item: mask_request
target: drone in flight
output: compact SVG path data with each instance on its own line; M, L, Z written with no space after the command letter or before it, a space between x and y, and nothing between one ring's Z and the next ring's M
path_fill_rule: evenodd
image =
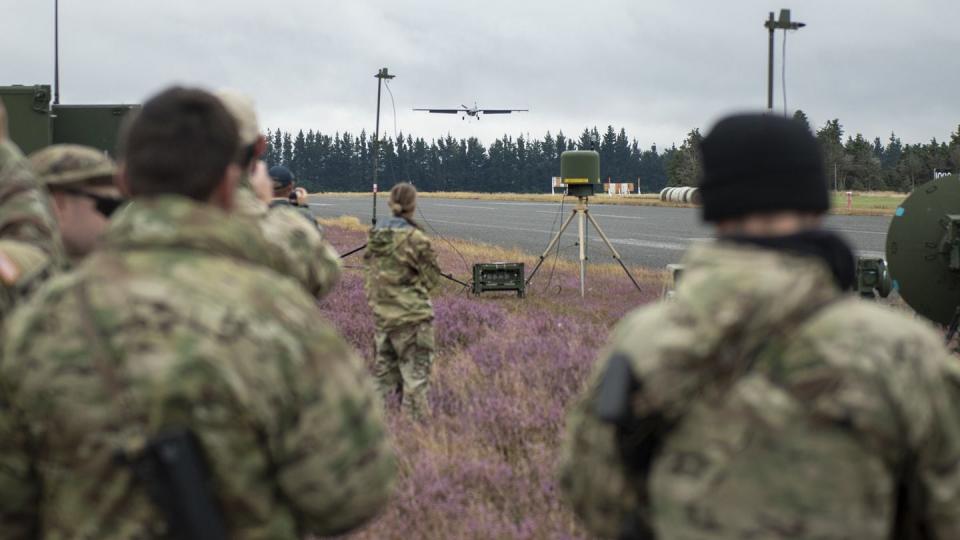
M415 111L422 111L430 113L445 114L461 114L462 119L469 117L479 120L482 114L509 114L515 112L528 112L528 109L481 109L475 103L472 108L462 104L460 108L426 108L412 109Z

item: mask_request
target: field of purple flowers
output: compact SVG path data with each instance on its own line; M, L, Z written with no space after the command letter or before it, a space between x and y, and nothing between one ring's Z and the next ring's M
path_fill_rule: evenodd
M446 281L434 299L437 348L430 397L434 415L426 425L414 424L395 412L388 415L400 461L400 478L392 504L376 521L351 535L350 539L413 538L587 538L559 496L555 480L556 463L567 407L579 391L612 325L628 311L660 295L662 275L637 269L643 292L637 292L618 266L593 264L588 270L588 298L580 300L577 267L568 261L546 262L523 300L510 295L474 297L457 285ZM373 320L364 297L360 255L346 259L348 267L340 284L323 303L323 311L369 363L373 356ZM529 272L537 256L490 246L433 238L443 269L468 282L470 263L484 261L525 261ZM342 219L325 222L327 237L342 253L365 242L365 229L356 220Z

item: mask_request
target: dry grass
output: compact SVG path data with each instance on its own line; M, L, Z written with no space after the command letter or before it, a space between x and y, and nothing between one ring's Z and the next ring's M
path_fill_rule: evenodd
M831 215L874 215L878 216L891 215L907 194L892 192L854 192L851 208L847 208L846 192L832 192L832 204ZM434 192L420 192L419 196L426 198L456 199L486 201L517 201L528 202L559 203L562 195L513 193ZM594 205L653 206L663 207L694 208L696 205L660 201L657 194L648 194L621 196L611 196L601 194L591 197L590 203ZM354 193L329 192L318 194L323 197L350 197L369 196L369 193Z

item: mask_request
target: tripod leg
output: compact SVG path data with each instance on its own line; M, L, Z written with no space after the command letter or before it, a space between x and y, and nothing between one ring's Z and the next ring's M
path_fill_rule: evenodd
M585 278L586 256L586 243L585 239L586 227L586 221L585 216L588 215L586 210L581 210L578 222L579 259L580 265L580 290L582 299L585 295Z
M618 262L638 291L641 290L640 285L632 275L622 260L618 252L613 246L596 220L587 212L587 218L593 225L608 248L612 253L614 259Z
M562 235L572 222L577 214L577 210L575 208L570 215L562 225L560 229L552 239L547 247L539 259L533 270L525 282L525 285L528 285L543 263Z

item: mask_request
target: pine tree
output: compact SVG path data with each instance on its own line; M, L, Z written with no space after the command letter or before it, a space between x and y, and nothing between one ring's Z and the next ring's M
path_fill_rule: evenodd
M812 130L807 115L801 110L799 109L794 112L793 119L801 122L812 134Z
M291 137L288 132L283 132L282 151L282 166L290 167L293 160L293 146Z

